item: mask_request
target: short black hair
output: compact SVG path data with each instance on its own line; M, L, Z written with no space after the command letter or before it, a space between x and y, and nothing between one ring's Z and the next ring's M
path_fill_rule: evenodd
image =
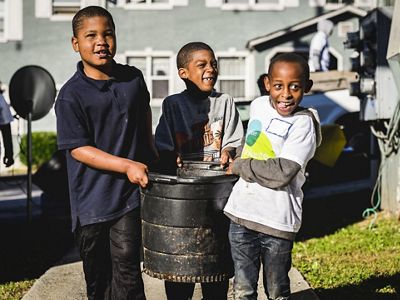
M207 50L213 53L214 55L214 52L210 46L205 43L201 42L190 42L182 47L179 51L177 55L177 67L178 69L187 67L187 66L190 61L192 53L196 51L203 50Z
M310 78L310 72L308 63L301 55L291 52L286 52L288 53L283 53L276 56L271 60L268 70L268 75L272 74L272 70L275 64L279 62L283 62L296 63L302 68L303 74L303 79L307 82Z
M77 37L78 31L82 25L84 19L101 16L107 18L109 22L112 26L115 31L115 24L112 15L104 8L100 6L89 6L84 8L83 8L77 12L73 18L72 23L72 29L74 37Z

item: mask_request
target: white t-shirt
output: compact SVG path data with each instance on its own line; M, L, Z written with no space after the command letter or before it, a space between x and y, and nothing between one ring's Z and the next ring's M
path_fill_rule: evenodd
M300 114L286 117L282 116L271 106L268 95L255 99L252 103L250 109L250 118L246 136L246 142L242 154L242 158L266 159L278 157L294 161L300 165L301 169L287 187L279 189L272 189L264 187L257 183L250 183L240 178L233 188L224 211L238 218L254 222L279 230L289 232L297 232L300 228L301 224L303 193L301 188L305 181L304 171L307 163L313 156L316 148L316 134L312 118L308 115Z

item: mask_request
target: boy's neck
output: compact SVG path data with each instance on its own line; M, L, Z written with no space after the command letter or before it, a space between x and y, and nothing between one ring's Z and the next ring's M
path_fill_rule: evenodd
M83 71L87 77L91 78L95 80L109 80L112 75L112 64L105 65L101 67L96 68L87 64L83 62Z
M192 84L186 84L186 89L187 91L190 95L192 97L195 99L200 100L204 99L208 97L212 94L212 90L211 92L205 92L200 90L196 85Z

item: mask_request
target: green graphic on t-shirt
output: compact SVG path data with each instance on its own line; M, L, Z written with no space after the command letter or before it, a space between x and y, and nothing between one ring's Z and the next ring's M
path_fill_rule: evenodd
M245 145L242 153L241 158L245 159L246 158L251 158L259 160L265 160L269 158L273 158L276 157L272 147L271 143L266 135L262 130L262 123L258 120L252 120L248 127Z

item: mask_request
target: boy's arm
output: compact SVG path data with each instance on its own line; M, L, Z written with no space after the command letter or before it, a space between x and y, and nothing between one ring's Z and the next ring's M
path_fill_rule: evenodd
M3 160L4 166L8 167L14 164L13 153L12 137L11 132L11 128L10 124L4 124L6 125L1 125L0 128L2 135L4 146L5 152Z
M301 167L298 163L284 158L271 158L267 160L245 159L238 158L233 162L232 173L238 175L246 181L251 182L256 182L265 187L273 189L281 188L288 185L298 172L300 171Z
M244 134L243 125L238 112L233 98L229 99L229 106L230 110L227 112L226 117L223 138L221 154L221 164L224 165L229 162L233 160L236 154L236 150L241 144Z
M288 185L302 168L314 154L317 142L316 129L312 118L305 117L300 119L292 126L292 130L285 141L278 157L270 158L265 160L247 159L243 159L239 158L234 161L232 168L232 173L239 175L245 180L251 182L256 182L265 187L272 188L281 188Z
M130 182L138 184L142 187L146 186L148 182L147 172L148 172L147 166L139 162L138 162L112 155L92 146L82 146L71 150L71 154L73 158L89 166L90 167L102 170L126 174Z

